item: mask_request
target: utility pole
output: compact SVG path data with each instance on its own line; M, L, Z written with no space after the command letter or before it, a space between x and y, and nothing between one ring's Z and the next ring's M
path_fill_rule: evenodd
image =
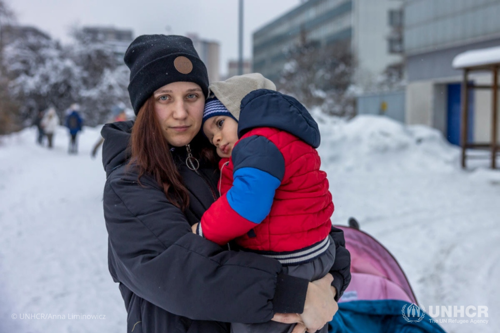
M243 74L243 10L244 0L239 0L239 55L238 70L238 74L241 75Z

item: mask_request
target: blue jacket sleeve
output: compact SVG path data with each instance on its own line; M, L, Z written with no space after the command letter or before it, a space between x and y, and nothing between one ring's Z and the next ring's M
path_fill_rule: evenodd
M249 221L257 224L264 220L270 212L274 199L275 191L280 185L283 179L285 170L285 164L283 156L277 147L269 140L263 136L252 136L242 140L237 144L232 153L232 158L234 166L233 181L233 185L227 193L227 199L230 206L235 211L242 217Z

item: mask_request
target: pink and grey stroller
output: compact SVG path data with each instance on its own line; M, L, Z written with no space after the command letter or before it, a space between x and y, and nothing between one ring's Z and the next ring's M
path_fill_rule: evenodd
M339 310L334 318L330 323L330 332L368 332L372 333L405 332L427 332L431 333L444 332L438 324L431 322L431 318L419 308L416 298L406 276L395 258L386 248L370 235L360 230L358 222L351 218L348 226L335 226L343 230L347 248L351 254L351 274L352 278L350 284L339 301Z

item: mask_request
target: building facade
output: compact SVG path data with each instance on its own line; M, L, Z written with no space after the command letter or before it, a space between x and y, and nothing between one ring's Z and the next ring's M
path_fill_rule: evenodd
M383 71L389 65L402 62L402 35L400 31L402 27L402 0L309 0L262 27L253 34L253 71L261 73L272 80L278 80L287 60L286 50L298 44L304 35L309 40L319 41L323 45L327 45L341 41L347 41L350 45L358 63L356 77L357 83L361 85L367 84Z
M404 5L404 48L406 56L406 76L408 84L406 90L406 122L410 124L423 124L439 129L452 144L460 144L460 108L462 71L453 69L452 62L455 56L468 50L487 48L500 45L500 0L475 0L471 1L441 0L407 0ZM470 120L469 125L469 140L476 142L488 142L491 136L489 122L491 118L491 91L476 90L469 93ZM490 74L474 73L471 77L472 84L490 84L492 79Z
M208 74L210 82L219 81L220 79L220 46L218 42L214 41L210 41L201 39L197 34L186 34L193 42L193 44L198 54L207 67Z
M227 66L227 74L226 79L236 75L239 75L239 60L229 60ZM252 73L252 64L251 60L246 59L248 60L243 60L243 73L241 74L245 74Z
M50 40L51 38L49 35L35 27L31 26L6 25L5 25L0 27L0 45L6 45L11 43L18 39L20 39L32 37L37 39L41 39Z

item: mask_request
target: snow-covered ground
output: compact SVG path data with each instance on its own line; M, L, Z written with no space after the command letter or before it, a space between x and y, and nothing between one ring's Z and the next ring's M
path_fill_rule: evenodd
M0 140L0 223L2 231L0 235L0 292L4 315L0 323L0 332L8 332L1 329L3 324L16 325L10 332L36 333L57 332L125 332L126 315L121 297L107 270L107 237L102 208L102 192L105 176L100 159L90 159L91 148L100 137L98 129L86 128L80 138L80 155L67 155L68 139L67 129L60 128L55 136L55 146L52 151L35 144L36 129L28 129ZM104 319L79 319L78 315L105 315ZM57 317L50 319L41 319L43 315ZM21 319L26 315L34 316L33 319Z
M500 274L500 172L480 167L471 172L459 169L459 151L445 142L438 132L422 126L405 126L382 117L360 116L349 122L318 118L322 134L322 144L319 150L328 176L336 208L333 219L335 224L345 224L350 215L356 217L364 230L373 235L393 253L405 271L420 303L425 306L489 306L488 325L442 323L447 332L499 332L500 324L495 316L500 310L499 278ZM89 153L99 137L99 129L86 128L80 139L80 154L75 156L66 154L68 138L64 129L60 128L55 139L55 148L51 151L35 144L35 129L29 129L0 139L0 331L41 333L50 332L125 332L125 310L117 286L112 281L107 270L107 236L102 213L102 190L105 178L100 159L92 160Z

